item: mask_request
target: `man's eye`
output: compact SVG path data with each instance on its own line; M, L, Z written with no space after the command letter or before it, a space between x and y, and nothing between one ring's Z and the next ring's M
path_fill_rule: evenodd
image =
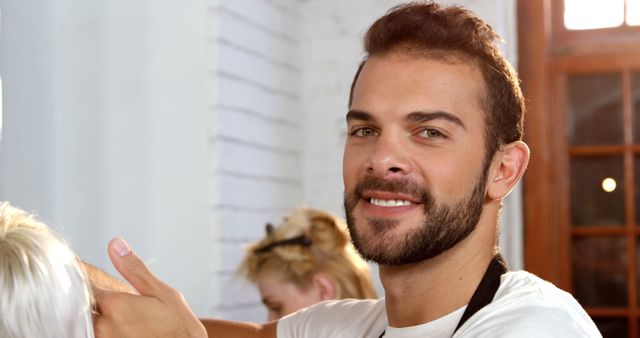
M420 130L419 136L423 137L424 138L443 138L446 136L445 135L436 129L430 128L428 128L421 131Z
M372 128L365 127L363 128L359 128L353 131L352 134L353 136L362 137L376 136L376 131Z

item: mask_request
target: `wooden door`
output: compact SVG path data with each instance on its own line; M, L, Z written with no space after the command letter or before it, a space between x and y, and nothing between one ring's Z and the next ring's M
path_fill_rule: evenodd
M519 67L528 106L525 137L532 149L532 159L524 184L525 222L525 267L573 294L588 311L605 337L639 337L640 268L640 128L640 27L626 24L611 28L570 31L563 26L563 1L540 0L519 2Z

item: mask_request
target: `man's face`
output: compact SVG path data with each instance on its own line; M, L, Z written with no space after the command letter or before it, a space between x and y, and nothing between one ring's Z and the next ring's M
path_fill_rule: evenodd
M476 228L484 203L487 169L485 165L484 128L484 113L480 107L485 88L481 75L474 65L466 63L450 63L398 53L369 58L361 73L354 89L352 106L347 116L348 132L343 161L346 215L353 242L364 258L383 264L395 266L419 262L436 256L454 246Z

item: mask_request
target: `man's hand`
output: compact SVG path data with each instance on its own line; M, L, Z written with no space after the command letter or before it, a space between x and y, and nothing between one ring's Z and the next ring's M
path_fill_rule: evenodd
M124 292L137 295L138 294L136 290L128 284L121 281L89 263L79 260L79 262L84 270L93 289L99 288L100 289L107 289L105 290Z
M108 251L113 264L120 274L137 290L140 295L111 291L94 287L94 293L96 298L98 315L94 316L94 328L96 338L124 338L128 337L137 338L152 337L183 338L208 337L204 327L191 311L183 297L179 292L158 279L121 238L116 238L110 241Z

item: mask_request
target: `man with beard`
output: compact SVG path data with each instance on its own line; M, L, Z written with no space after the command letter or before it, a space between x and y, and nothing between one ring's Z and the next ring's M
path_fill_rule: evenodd
M116 268L143 296L136 296L104 291L97 291L100 314L95 323L97 337L204 337L208 334L212 337L508 337L597 337L601 336L591 319L571 295L527 272L507 272L497 248L498 220L502 200L523 176L529 157L528 147L521 141L524 103L515 72L493 44L499 37L487 24L468 11L458 7L442 7L433 3L412 4L397 7L375 22L365 36L366 57L355 76L346 117L348 130L343 162L345 192L344 205L348 224L354 244L363 257L378 263L386 297L379 300L330 301L311 307L269 324L256 325L204 319L200 325L177 292L155 278L121 238L111 242L109 252Z

